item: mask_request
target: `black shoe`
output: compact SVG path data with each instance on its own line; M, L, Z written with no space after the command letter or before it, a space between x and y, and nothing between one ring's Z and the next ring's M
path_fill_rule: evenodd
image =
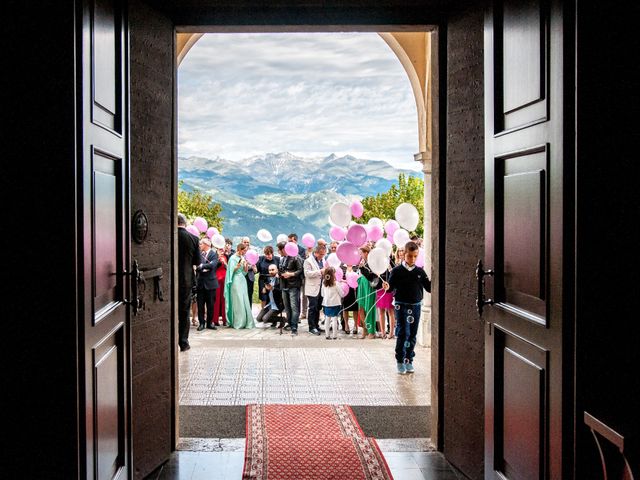
M291 335L293 336L297 336L298 334L298 332L296 331L291 331Z
M203 325L199 325L197 329L197 331L201 331L205 329L205 326Z
M313 334L314 335L320 335L320 331L319 333L318 329L312 329L309 333Z
M190 345L185 345L180 347L180 351L183 352L189 350L191 348Z
M208 329L214 330L217 330L216 326L211 325L206 327Z

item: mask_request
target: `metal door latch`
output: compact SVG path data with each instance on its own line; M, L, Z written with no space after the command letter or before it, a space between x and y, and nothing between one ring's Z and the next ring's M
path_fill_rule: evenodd
M491 269L484 271L482 260L478 260L475 272L477 281L477 293L476 304L479 316L481 317L483 312L484 305L492 305L495 303L493 299L485 299L484 290L485 279L483 278L486 276L494 276L495 272Z
M147 279L154 278L154 299L156 298L160 301L164 301L162 288L161 283L163 276L163 272L162 267L158 267L150 269L142 270L141 273L142 277L146 280Z

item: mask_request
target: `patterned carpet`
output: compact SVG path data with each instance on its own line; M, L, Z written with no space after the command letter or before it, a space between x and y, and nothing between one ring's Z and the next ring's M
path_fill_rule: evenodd
M391 480L392 476L375 440L365 436L349 406L345 405L247 405L247 421L245 459L243 478L259 480L275 479L280 480L315 480L338 479L363 480Z

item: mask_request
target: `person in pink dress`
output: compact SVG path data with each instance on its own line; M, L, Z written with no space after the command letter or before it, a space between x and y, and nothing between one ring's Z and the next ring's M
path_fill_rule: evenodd
M393 292L379 288L376 292L376 306L378 310L378 321L380 336L383 338L395 339L395 315L393 301ZM383 272L380 277L383 282L388 280L388 278L393 264L391 261L387 271ZM389 319L389 333L387 336L386 323L386 318L387 314Z
M225 307L224 288L218 288L213 310L213 322L216 326L220 325L219 321L222 320L222 324L226 326L227 325ZM227 268L227 257L223 248L219 248L217 251L219 259L218 266L216 272L216 276L220 285L224 286Z

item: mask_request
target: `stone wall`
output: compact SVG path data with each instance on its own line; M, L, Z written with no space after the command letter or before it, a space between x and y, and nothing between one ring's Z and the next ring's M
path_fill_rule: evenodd
M141 208L149 219L148 235L143 244L132 243L132 258L137 260L141 269L161 267L164 275L161 281L164 298L162 302L154 298L154 280L147 281L144 297L145 309L132 318L131 332L132 354L132 371L133 461L135 478L142 478L166 459L172 450L173 434L173 372L172 353L175 349L171 312L172 274L171 255L174 241L173 212L175 176L172 162L173 110L173 25L169 20L139 1L131 1L130 6L131 94L131 142L132 214Z
M483 13L481 8L476 7L451 14L447 25L446 92L446 160L445 164L446 188L444 195L444 235L444 276L438 288L444 289L444 330L441 334L444 351L442 375L444 428L442 442L447 459L471 478L483 478L484 418L484 349L483 323L477 317L475 301L476 297L475 266L478 259L484 257L484 168Z

